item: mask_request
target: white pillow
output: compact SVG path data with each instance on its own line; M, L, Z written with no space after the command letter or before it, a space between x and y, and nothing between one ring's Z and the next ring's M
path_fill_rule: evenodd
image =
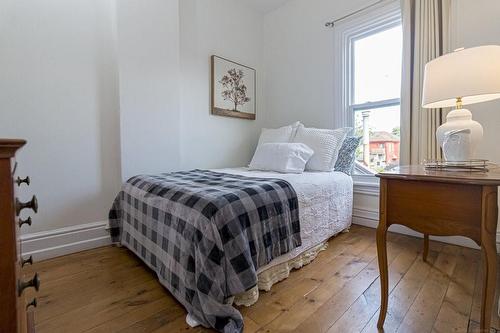
M333 170L338 156L338 153L347 134L352 128L341 128L334 130L311 128L307 128L300 124L293 142L302 143L313 149L314 153L307 163L305 170L314 171L326 171L328 172Z
M324 133L330 134L331 135L335 135L335 133L337 133L342 130L346 133L346 136L349 136L353 134L353 128L351 127L342 127L344 128L339 128L334 130L330 129L325 129L313 128Z
M250 170L258 170L275 171L285 173L302 173L308 160L314 153L312 149L305 145L300 143L264 143L266 144L259 145L256 150L249 167Z
M258 146L267 143L287 143L292 141L295 136L296 131L301 122L296 122L294 124L274 129L270 129L264 128L261 130L261 134L259 139Z

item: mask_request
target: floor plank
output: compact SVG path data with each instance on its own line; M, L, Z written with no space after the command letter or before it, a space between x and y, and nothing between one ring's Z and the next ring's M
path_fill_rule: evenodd
M457 264L451 278L450 283L433 328L433 332L466 332L468 328L474 290L474 285L476 280L477 272L476 268L480 258L478 253L469 249L463 248L457 258Z
M304 321L297 327L297 331L302 332L326 332L348 308L375 280L378 276L378 266L375 249L373 255L369 264L364 267L362 271L357 274L343 285L339 286L340 290L332 296ZM389 265L394 260L402 249L394 244L389 243L387 247ZM323 290L323 295L328 290ZM332 282L327 280L327 284ZM326 289L331 289L327 287Z
M328 330L332 332L360 332L365 326L371 318L377 311L380 305L380 280L378 277L370 286L351 306L333 326ZM407 246L403 250L388 268L389 278L389 292L392 291L416 259L421 253L419 243L415 242L408 242Z
M390 294L389 299L388 310L384 326L384 332L396 332L404 318L408 310L413 303L428 275L432 266L436 259L439 252L431 250L428 256L427 262L423 262L421 256L417 258L398 284ZM376 326L379 314L378 310L365 327L362 332L379 332Z
M345 285L364 269L373 261L375 248L372 244L362 252L355 256L347 255L340 256L337 260L331 262L329 266L333 268L320 284L317 288L306 294L290 307L285 309L272 321L263 327L263 331L268 332L290 331L294 329L316 312L329 298L342 290Z
M455 246L447 245L439 255L420 291L407 313L398 330L402 332L429 332L432 328L439 311L450 282L450 277L456 267L459 248Z
M372 260L374 248L372 243L365 237L361 239L353 244L337 247L342 251L327 262L323 261L324 256L320 255L321 262L318 260L296 272L288 279L279 284L263 297L259 301L259 306L254 306L244 310L244 312L257 323L264 326L275 319L281 316L291 325L292 323L287 317L287 313L292 312L298 307L303 309L301 314L305 314L304 305L295 303L303 300L313 308L320 304L317 299L316 304L312 305L310 300L313 299L315 294L322 293L322 297L327 294L321 292L326 285L324 282L329 280L331 286L333 281L340 281L349 279L354 273L358 272ZM299 273L305 277L297 281L295 277ZM307 285L307 288L298 288L297 286ZM334 289L330 287L329 292L333 292ZM340 276L340 272L345 273ZM319 286L323 287L317 290Z
M474 293L473 303L470 318L472 321L479 322L480 318L480 312L482 292L482 265L479 265L478 272L479 270L479 274L477 278L476 287ZM500 330L500 317L497 315L498 311L498 301L500 296L500 257L497 255L497 267L499 267L497 270L497 285L494 306L493 305L492 315L491 326L497 330Z
M105 247L37 263L28 271L27 276L36 270L40 273L42 284L40 292L27 291L29 297L37 295L39 303L36 313L36 328L39 333L76 332L158 332L213 332L203 327L190 328L185 321L186 311L158 282L155 274L125 248ZM349 233L341 234L330 240L328 249L320 253L312 263L292 272L289 278L275 285L270 292L261 292L259 301L253 306L239 308L245 320L245 332L379 332L376 328L380 298L380 290L374 230L354 225ZM388 233L389 284L389 308L383 332L477 332L481 288L479 251L431 241L428 262L422 262L422 239ZM496 305L492 320L493 333L499 324Z

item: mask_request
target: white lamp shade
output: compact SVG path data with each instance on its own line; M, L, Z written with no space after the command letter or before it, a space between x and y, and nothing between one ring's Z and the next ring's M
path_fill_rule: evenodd
M458 97L462 98L462 104L464 105L482 102L500 98L500 46L496 45L490 45L465 49L444 55L431 61L426 64L425 69L422 100L422 104L424 108L437 108L454 106Z

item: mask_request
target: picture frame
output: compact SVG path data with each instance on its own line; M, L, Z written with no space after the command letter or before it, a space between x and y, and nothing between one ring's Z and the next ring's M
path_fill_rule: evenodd
M256 120L256 70L252 68L212 54L211 59L211 113L214 115L238 118L252 120Z

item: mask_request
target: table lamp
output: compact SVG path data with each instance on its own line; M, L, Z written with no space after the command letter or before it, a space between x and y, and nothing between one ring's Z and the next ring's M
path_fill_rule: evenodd
M489 45L464 49L460 49L432 60L426 64L425 68L422 99L422 107L427 108L439 108L456 106L456 109L449 112L446 118L446 122L437 129L436 136L438 143L443 149L444 158L448 161L466 161L474 158L476 149L481 142L483 134L483 129L481 125L472 119L472 113L461 106L488 101L500 98L500 45Z

